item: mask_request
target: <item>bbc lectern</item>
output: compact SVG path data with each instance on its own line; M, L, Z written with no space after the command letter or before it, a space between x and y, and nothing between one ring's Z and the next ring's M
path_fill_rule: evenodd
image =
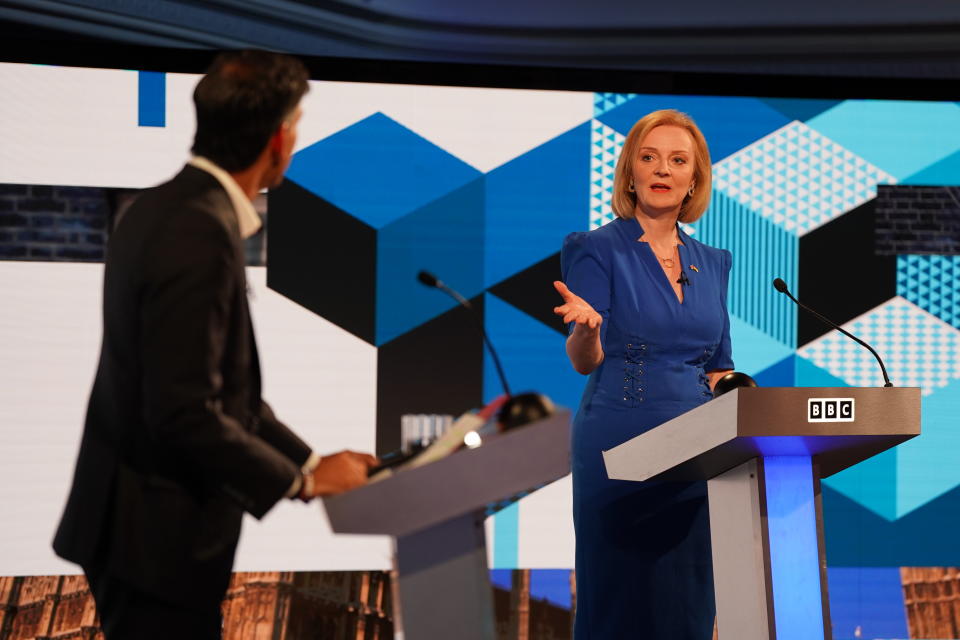
M831 640L819 479L842 470L920 434L920 388L744 388L734 390L603 453L610 479L643 481L655 478L680 481L707 480L719 640Z
M496 636L485 540L484 518L532 491L567 475L570 470L570 412L563 409L544 419L485 439L479 448L456 452L435 462L398 472L390 477L323 501L333 531L338 533L394 535L398 578L399 607L395 607L395 619L407 640L454 638L461 640L493 640Z

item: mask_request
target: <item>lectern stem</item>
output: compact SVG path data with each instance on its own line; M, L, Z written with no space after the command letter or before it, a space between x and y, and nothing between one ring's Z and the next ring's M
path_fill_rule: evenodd
M825 575L818 477L809 456L769 456L750 460L708 481L708 489L719 640L831 640Z
M396 539L396 549L403 637L407 640L442 638L456 638L466 640L493 640L495 636L492 590L489 580L482 511L465 515Z

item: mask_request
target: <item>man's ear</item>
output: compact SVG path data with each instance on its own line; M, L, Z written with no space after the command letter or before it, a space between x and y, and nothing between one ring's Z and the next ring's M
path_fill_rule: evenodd
M274 153L281 153L283 149L286 133L286 128L284 124L281 124L271 137L269 140L268 145L269 150Z
M281 122L280 125L270 138L268 145L271 153L283 153L283 149L284 145L287 141L287 136L290 135L290 128L286 122Z

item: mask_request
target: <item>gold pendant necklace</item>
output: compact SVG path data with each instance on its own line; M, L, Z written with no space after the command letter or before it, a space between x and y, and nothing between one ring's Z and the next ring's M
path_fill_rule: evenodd
M666 257L661 257L654 251L654 253L663 264L664 268L669 269L673 269L675 265L674 256ZM677 245L672 247L674 253L677 249ZM651 243L650 247L653 252L653 246Z

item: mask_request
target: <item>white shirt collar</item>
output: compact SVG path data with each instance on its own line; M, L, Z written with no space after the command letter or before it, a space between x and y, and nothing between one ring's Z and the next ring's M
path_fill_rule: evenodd
M255 234L262 227L262 222L252 203L229 173L208 159L200 156L194 156L189 160L188 164L211 174L223 187L229 196L237 217L241 237L245 239Z

